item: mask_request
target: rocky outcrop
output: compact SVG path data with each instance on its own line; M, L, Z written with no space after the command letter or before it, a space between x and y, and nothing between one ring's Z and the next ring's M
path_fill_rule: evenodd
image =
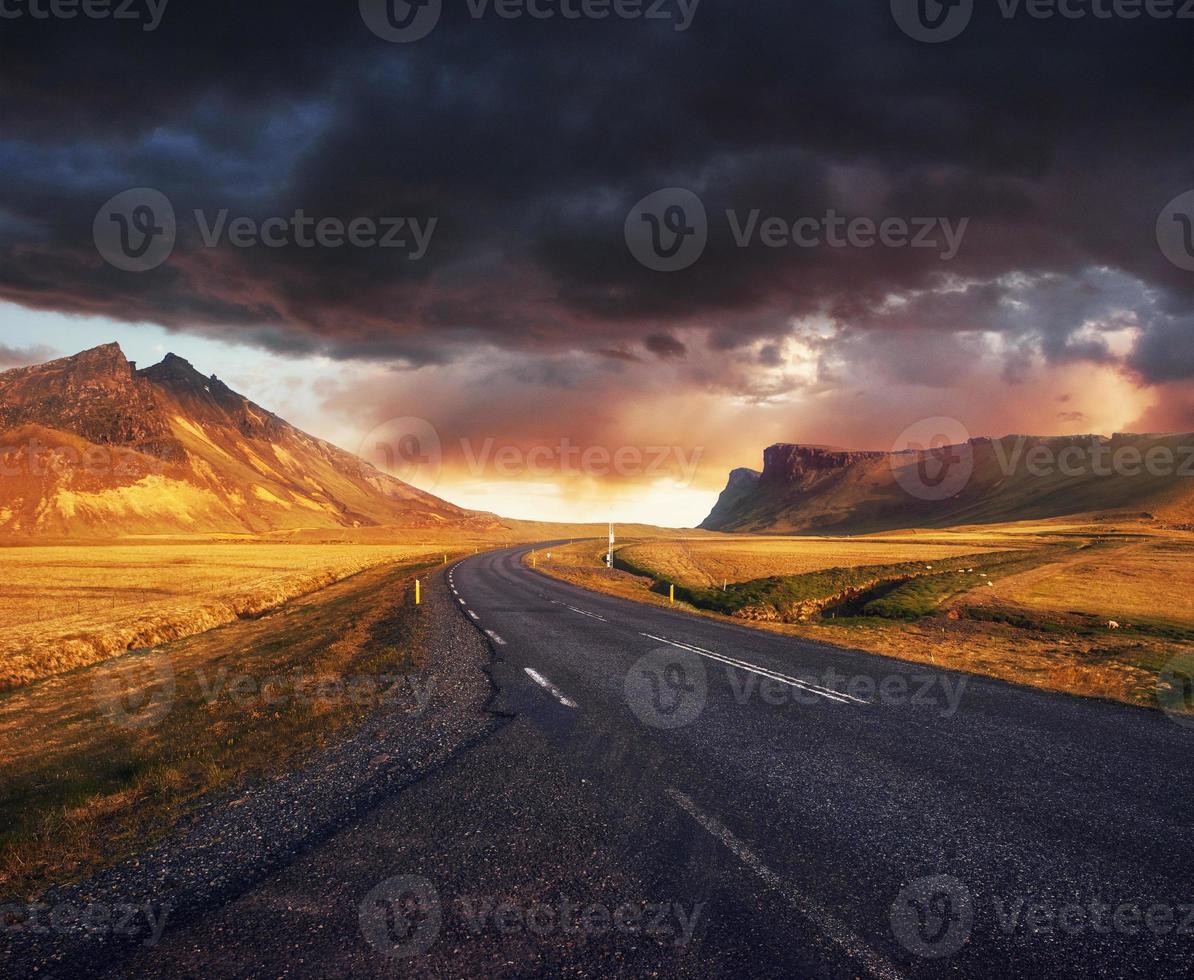
M720 522L734 514L741 503L749 498L758 485L761 475L758 471L746 468L738 468L731 471L727 484L710 514L699 527L706 529L715 529Z
M114 343L69 357L0 374L0 534L62 538L186 532L233 532L396 525L426 527L491 525L494 518L459 508L382 472L357 457L305 433L174 354L139 372Z
M129 446L165 439L170 435L170 423L162 410L152 385L138 377L118 345L114 343L46 363L0 373L0 430L10 430L25 425L36 425L72 434L99 446Z
M1110 438L1096 435L983 437L929 452L909 450L901 452L848 451L816 446L777 443L764 451L764 468L757 478L733 477L701 528L720 531L790 533L854 533L916 527L936 527L1079 516L1092 520L1135 519L1146 514L1163 521L1188 523L1194 515L1194 482L1188 478L1194 461L1194 434L1144 435L1117 433ZM956 477L943 484L940 478L942 458Z

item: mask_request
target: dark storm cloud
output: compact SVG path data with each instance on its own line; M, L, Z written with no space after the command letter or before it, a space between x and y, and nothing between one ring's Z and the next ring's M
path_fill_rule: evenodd
M0 21L0 296L32 307L101 315L237 337L276 351L436 365L483 344L530 352L593 351L608 359L682 356L700 336L715 350L777 362L777 342L801 316L828 316L845 331L912 336L991 330L1007 337L1008 373L1023 371L1035 350L1052 363L1114 359L1100 335L1133 321L1141 336L1129 363L1146 380L1194 375L1188 329L1194 312L1194 275L1168 263L1153 238L1157 215L1169 200L1192 186L1189 122L1194 82L1188 21L1003 21L984 7L963 37L944 45L921 45L900 34L883 2L804 3L703 0L687 32L665 22L472 19L464 1L446 0L444 18L432 36L411 45L388 44L367 31L353 3L173 1L153 33L119 21ZM794 219L836 211L847 216L970 219L956 259L914 248L739 248L724 214L728 210ZM203 246L190 211L236 216L409 217L437 222L426 257L416 263L393 249ZM96 210L113 194L138 185L163 190L180 216L179 244L167 264L144 274L122 273L99 260L90 237ZM709 247L694 267L665 275L637 265L622 237L629 207L652 191L675 184L698 192L710 213ZM919 358L907 355L897 370L915 378Z

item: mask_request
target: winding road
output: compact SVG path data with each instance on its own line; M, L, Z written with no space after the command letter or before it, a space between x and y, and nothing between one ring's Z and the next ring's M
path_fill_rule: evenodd
M419 719L379 720L303 774L203 815L199 845L177 840L107 877L85 894L153 895L201 877L207 898L178 906L156 943L63 951L36 945L10 966L38 961L38 976L75 976L82 961L112 976L539 976L985 977L1190 976L1194 967L1193 732L1161 713L1051 694L799 640L589 592L528 569L518 547L468 558L431 583L425 593L439 680L429 714ZM284 842L275 813L301 819L303 836ZM260 868L242 855L261 852Z

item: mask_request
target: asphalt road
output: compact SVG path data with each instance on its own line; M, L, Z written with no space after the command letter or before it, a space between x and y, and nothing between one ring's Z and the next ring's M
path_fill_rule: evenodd
M205 840L225 841L220 893L177 914L152 944L141 944L90 972L115 976L782 976L786 977L1087 976L1191 976L1194 972L1194 859L1191 855L1193 733L1159 713L1052 695L765 633L579 590L523 567L515 549L468 558L427 591L457 682L422 724L446 732L409 774L373 788L351 810L259 872L240 861L235 811L224 808ZM77 956L64 971L43 958L37 975L80 975ZM487 664L493 688L467 681ZM268 815L250 827L257 838L271 834ZM290 806L302 806L299 782L285 792Z
M588 592L526 569L516 550L482 556L459 565L450 578L459 605L494 641L501 661L494 674L539 731L638 827L637 848L652 852L651 888L679 903L705 902L691 958L767 975L1194 976L1194 857L1189 846L1194 815L1194 734L1162 714L1033 690L800 641Z

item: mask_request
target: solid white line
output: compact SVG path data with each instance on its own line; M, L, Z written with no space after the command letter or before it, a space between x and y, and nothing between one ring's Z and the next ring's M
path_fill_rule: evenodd
M642 636L695 653L701 656L778 681L824 698L842 703L850 703L867 704L868 702L855 696L772 671L720 654L701 648L641 632Z
M729 850L770 888L780 894L788 904L800 914L813 922L829 941L844 951L848 956L857 961L868 975L886 980L900 980L902 975L896 966L884 956L872 949L829 911L798 891L771 869L726 827L718 820L701 812L687 796L672 787L666 791L676 804Z
M548 691L558 701L566 707L573 709L577 709L577 704L568 698L545 677L541 674L532 668L528 667L523 669L533 681Z
M484 631L492 638L496 644L501 645L506 645L506 641L502 638L495 632L491 630Z

